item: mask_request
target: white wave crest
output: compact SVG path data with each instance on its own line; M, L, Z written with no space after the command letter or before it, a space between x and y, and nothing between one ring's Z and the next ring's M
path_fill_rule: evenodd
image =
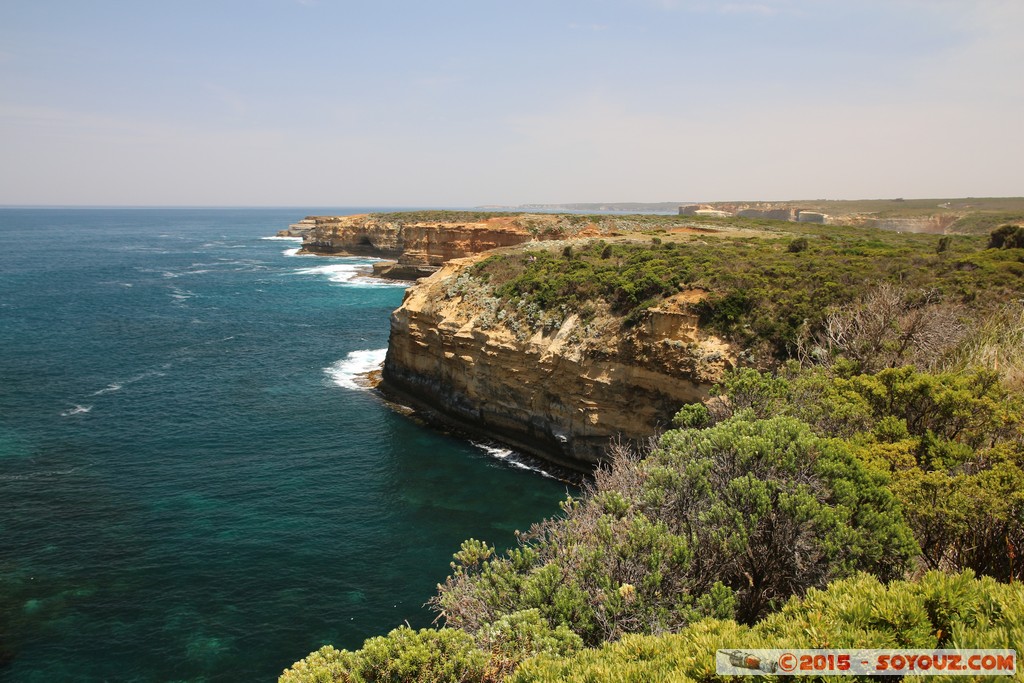
M303 238L300 236L267 236L259 238L262 240L279 241L291 241L302 242Z
M369 373L380 368L386 356L387 348L381 349L360 350L351 352L343 359L323 370L330 377L334 384L343 388L361 390L369 389L370 385L367 377Z
M155 370L148 370L127 379L123 379L112 382L107 386L92 393L91 396L98 396L116 392L121 390L127 385L152 377L164 377L166 373ZM85 412L92 408L90 406Z
M61 417L67 417L80 414L84 414L88 413L92 410L92 406L75 405L74 408L69 409L61 413Z
M370 275L371 269L367 263L363 262L356 263L336 263L297 270L295 274L306 275L325 275L332 282L358 288L394 287L408 288L409 283L405 282L375 278Z
M484 452L491 457L496 459L509 466L537 473L545 477L555 479L555 477L543 469L539 467L529 464L522 459L516 451L508 448L482 442L470 441L471 444Z
M25 480L37 478L44 478L69 475L85 467L89 467L91 463L81 467L74 467L64 470L52 470L32 472L24 474L6 475L0 475L0 481L10 481Z
M171 291L169 296L177 302L180 303L199 296L195 292L177 287L170 287Z
M299 255L300 247L293 248L289 248L282 252L283 255L287 257L295 257Z

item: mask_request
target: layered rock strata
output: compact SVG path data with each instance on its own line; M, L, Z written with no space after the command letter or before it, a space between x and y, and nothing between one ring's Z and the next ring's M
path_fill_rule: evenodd
M351 216L330 216L308 217L289 229L304 229L303 253L368 256L395 260L395 264L378 269L380 275L402 279L414 279L431 273L448 260L467 256L499 247L515 245L532 240L533 236L510 217L495 217L476 222L397 221L378 215L367 214Z
M605 457L612 438L638 442L669 427L671 419L683 404L704 399L710 387L733 362L732 350L719 339L702 333L690 308L704 293L687 291L649 311L642 323L624 332L619 318L602 314L586 322L571 314L555 328L525 331L496 317L492 299L452 288L475 258L450 262L438 272L407 290L402 306L392 314L390 343L379 387L385 395L462 430L500 440L520 450L567 467L587 471Z

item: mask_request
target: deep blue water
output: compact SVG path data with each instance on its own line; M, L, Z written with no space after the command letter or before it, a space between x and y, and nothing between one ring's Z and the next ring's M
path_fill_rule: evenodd
M326 642L350 649L405 622L426 627L434 616L422 606L446 575L451 555L465 537L509 545L514 531L555 513L566 486L490 456L481 448L428 430L389 409L376 395L353 384L353 371L372 364L386 346L390 311L400 303L404 289L363 280L355 272L366 260L299 257L287 253L297 243L263 238L315 210L257 209L4 209L0 211L0 681L272 680L295 660Z

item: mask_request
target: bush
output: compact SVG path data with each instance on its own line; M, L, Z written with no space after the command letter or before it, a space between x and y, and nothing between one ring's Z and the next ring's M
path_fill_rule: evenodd
M871 372L907 364L926 369L936 364L957 345L967 331L961 321L963 313L960 307L941 301L935 293L926 291L913 294L902 288L884 283L867 291L850 304L832 311L827 316L817 344L826 354L821 360L829 361L839 356L855 362L862 372Z
M1000 249L1024 248L1024 226L1004 225L990 233L990 237L988 245L989 248Z
M673 418L673 426L679 428L702 428L708 426L711 418L710 413L705 405L701 403L692 403L684 406Z
M368 639L361 650L354 652L340 651L328 646L297 662L279 678L280 683L370 683L380 681L400 681L404 683L485 683L487 674L488 656L476 647L472 637L463 632L449 629L424 629L416 631L407 627L401 627L390 632L387 636Z
M781 610L749 628L730 620L703 620L674 635L634 636L565 658L541 656L524 664L509 680L513 683L615 681L619 683L646 683L650 681L732 681L736 678L715 676L715 653L717 649L906 648L916 649L959 648L1017 648L1024 642L1024 585L1002 585L988 579L977 579L969 572L953 575L930 571L918 582L898 581L887 586L865 574L831 584L826 591L811 590L803 600L793 600ZM871 681L865 677L843 677L852 681ZM803 680L834 680L830 678L809 677Z
M993 372L927 373L908 368L891 368L875 374L850 373L851 366L840 365L831 369L791 370L785 376L775 377L750 370L735 371L725 378L710 415L722 421L738 410L749 410L756 416L788 415L806 422L819 434L842 436L858 459L867 466L890 476L889 488L897 498L921 548L925 566L956 571L969 569L1004 580L1024 580L1024 563L1017 558L1024 541L1024 401L1019 394L1008 391Z
M735 617L750 623L793 596L858 570L869 570L887 579L898 577L917 550L882 476L864 469L843 445L815 437L807 426L791 418L760 420L742 414L706 430L691 429L666 432L659 447L642 461L621 450L612 469L597 473L593 488L583 500L569 499L563 506L565 517L534 526L519 548L498 559L471 547L457 554L454 571L432 602L449 625L478 634L507 614L534 608L552 627L568 627L591 646L628 633L652 633L676 630L704 616Z
M984 238L967 236L959 238L956 258L937 251L943 236L901 234L831 226L812 241L804 235L784 239L739 237L727 235L664 243L618 241L613 244L597 240L573 242L570 258L564 248L518 250L482 260L468 270L499 299L508 316L532 306L555 314L573 309L581 301L605 302L614 314L633 324L644 315L642 309L687 289L703 289L709 294L696 308L704 330L727 338L745 347L762 347L757 359L767 362L796 356L802 334L813 339L824 331L827 315L856 301L864 292L884 283L899 283L906 292L929 292L929 304L959 314L959 304L970 304L973 311L1021 298L1024 267L1011 251L984 249ZM910 313L928 313L916 296L911 302ZM984 300L978 300L977 292L985 290ZM791 231L812 229L788 227Z
M564 626L552 630L534 609L507 615L481 631L476 640L464 632L450 629L425 629L417 631L402 626L385 636L368 639L360 650L351 652L326 646L297 662L280 676L279 683L371 683L379 681L393 681L406 683L490 683L504 680L522 661L540 654L562 657L575 652L583 646L580 638Z
M787 247L787 251L791 253L799 253L807 250L809 246L809 240L805 237L800 237L792 240Z

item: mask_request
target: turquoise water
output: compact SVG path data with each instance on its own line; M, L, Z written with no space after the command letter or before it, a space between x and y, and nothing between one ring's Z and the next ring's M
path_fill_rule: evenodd
M295 242L263 239L306 213L294 210L0 209L0 681L272 680L289 664L324 643L351 648L404 622L425 627L433 617L422 605L447 573L451 553L469 536L508 546L514 531L555 512L566 486L491 456L485 449L425 429L393 411L354 380L356 371L374 364L387 344L389 314L401 301L403 289L359 277L362 260L294 256Z

